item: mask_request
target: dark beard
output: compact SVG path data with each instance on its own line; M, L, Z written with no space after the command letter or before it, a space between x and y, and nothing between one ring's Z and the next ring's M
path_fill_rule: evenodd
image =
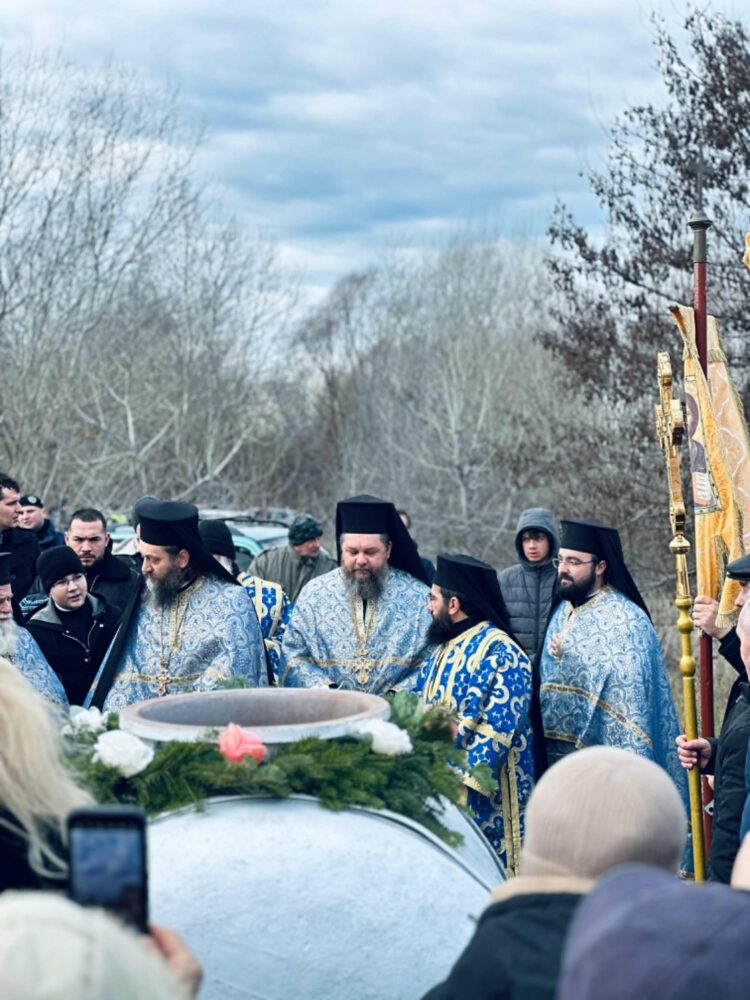
M170 603L184 585L188 578L188 570L174 566L169 570L164 578L160 580L147 578L147 585L151 601L157 607L163 607Z
M358 581L352 572L343 569L344 578L349 594L364 601L376 601L381 598L384 591L388 572L387 563L379 574L370 573L364 581Z
M453 624L448 613L444 611L438 615L434 615L426 633L426 642L430 645L441 645L453 638L454 634Z
M556 583L556 595L571 602L576 607L584 603L592 593L595 583L596 575L593 563L589 577L577 583L569 583L564 587L560 587L560 578Z

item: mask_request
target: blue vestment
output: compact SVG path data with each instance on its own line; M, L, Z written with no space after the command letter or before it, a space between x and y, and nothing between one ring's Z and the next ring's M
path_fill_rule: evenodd
M428 587L404 571L391 567L387 575L383 593L379 599L368 601L366 610L362 600L350 591L341 568L309 581L299 596L286 629L282 645L283 662L281 684L288 687L335 686L345 689L382 693L407 683L423 664L429 651L426 642L426 634L431 618L427 609Z
M10 658L12 663L37 692L49 702L67 712L69 708L68 700L61 682L48 663L37 643L28 631L24 628L16 626L17 648Z
M242 572L238 577L238 581L246 590L252 601L258 618L270 665L277 684L279 679L279 669L281 661L281 642L292 611L292 603L279 584Z
M529 716L532 682L531 664L523 650L498 628L483 620L440 647L420 671L415 687L427 702L443 705L455 715L458 728L456 744L467 751L469 765L488 764L498 785L492 796L482 791L469 774L463 775L468 791L468 805L479 826L502 860L510 875L517 874L523 830L524 810L533 786L533 747Z
M562 602L553 613L547 629L540 666L541 678L540 697L547 752L550 764L573 750L592 745L608 745L623 748L653 760L666 769L687 802L687 781L675 750L675 739L680 732L663 654L657 635L647 615L617 590L606 586L592 598L577 608L567 601ZM552 639L556 639L557 653L552 652Z
M156 606L149 592L145 591L132 623L112 686L104 702L104 710L118 711L130 703L164 695L211 690L221 681L234 677L243 677L253 686L266 686L268 682L261 633L253 606L244 588L211 576L200 576L163 607Z

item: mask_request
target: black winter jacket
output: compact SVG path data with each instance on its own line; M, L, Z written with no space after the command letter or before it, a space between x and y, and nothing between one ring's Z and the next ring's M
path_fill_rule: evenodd
M512 631L529 658L533 662L542 643L551 609L556 577L556 571L551 561L559 549L559 541L553 515L545 508L531 508L523 512L519 519L516 535L517 564L507 568L499 574L499 582L510 620ZM550 541L550 551L548 559L543 564L531 564L524 558L521 540L522 532L531 529L545 531Z
M715 774L714 805L711 849L709 861L709 879L729 884L733 863L739 847L739 833L743 809L747 795L745 783L745 766L750 736L750 684L746 681L739 684L739 694L729 709L718 738L711 739L712 757L704 771Z
M71 705L82 705L91 684L116 631L121 613L121 608L108 606L104 600L89 595L87 599L92 613L87 635L84 641L76 638L61 620L54 604L51 600L31 617L26 626L41 649L48 662L61 681Z
M481 916L471 940L445 980L425 994L423 1000L547 1000L554 1000L564 944L569 925L584 890L576 884L585 880L557 879L552 882L570 882L570 887L558 891L542 890L541 886L547 879L520 877L509 882L492 893L505 898L489 906ZM530 891L536 882L540 883L540 891Z
M18 528L9 528L0 534L0 552L9 552L11 557L10 562L10 569L14 616L17 622L22 622L22 618L19 608L20 602L29 590L36 572L36 562L40 553L39 545L34 531Z

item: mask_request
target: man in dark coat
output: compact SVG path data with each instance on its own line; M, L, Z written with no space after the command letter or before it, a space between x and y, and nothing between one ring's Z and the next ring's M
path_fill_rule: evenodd
M125 608L134 589L139 584L139 577L136 571L111 554L112 543L104 516L98 509L83 508L73 512L64 542L79 556L86 575L89 594L103 598L111 606Z
M709 880L729 883L733 864L740 845L740 826L746 798L745 766L750 736L750 684L746 678L739 686L727 712L718 738L688 740L684 734L677 737L678 754L682 766L689 770L699 761L701 772L714 775L714 811L708 873ZM746 603L741 610L737 626L741 652L746 671L750 665L750 603Z
M499 576L501 591L509 615L511 628L516 639L533 663L544 636L551 609L557 574L552 561L559 549L559 540L553 514L545 508L530 508L522 512L518 522L515 541L518 558L518 563L503 570Z
M20 493L18 483L10 477L0 474L0 552L10 553L10 578L13 595L13 611L15 620L20 623L23 619L20 610L20 602L30 589L35 573L35 565L40 551L38 542L33 532L18 527L20 512Z
M116 631L121 612L121 608L107 605L103 598L88 594L86 575L80 559L72 549L63 545L48 550L39 557L37 568L44 590L49 596L47 604L32 616L26 625L50 665L62 682L70 704L81 706Z
M322 524L309 513L296 516L289 527L288 545L265 550L257 555L249 567L250 575L279 584L292 602L296 602L303 588L311 581L337 568L337 562L320 546L323 530Z
M33 493L20 497L20 506L19 527L34 532L40 547L42 551L55 546L64 544L64 533L56 530L53 523L47 515L47 510L41 498Z

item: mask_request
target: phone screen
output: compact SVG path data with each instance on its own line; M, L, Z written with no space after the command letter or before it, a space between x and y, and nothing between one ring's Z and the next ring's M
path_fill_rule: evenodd
M145 846L143 826L124 821L109 821L100 825L93 820L71 824L69 831L70 869L70 896L83 906L100 906L112 912L137 929L145 931L147 922Z

